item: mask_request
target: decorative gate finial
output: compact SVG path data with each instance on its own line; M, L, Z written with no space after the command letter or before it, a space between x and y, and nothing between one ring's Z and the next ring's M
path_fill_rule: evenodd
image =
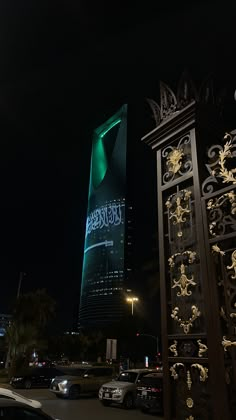
M213 86L213 81L212 77L208 76L201 85L198 90L190 77L188 72L186 69L181 76L177 87L176 94L174 92L169 86L162 81L160 81L160 107L155 100L147 98L147 101L152 111L154 120L155 120L156 127L162 122L174 115L174 114L187 106L194 101L202 103L212 104L216 102L214 97Z

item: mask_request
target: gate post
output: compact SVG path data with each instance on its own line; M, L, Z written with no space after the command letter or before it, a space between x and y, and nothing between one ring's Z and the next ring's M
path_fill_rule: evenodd
M180 420L231 420L225 377L224 354L219 309L217 282L210 268L211 264L208 239L204 227L207 223L202 206L201 184L204 177L206 148L215 142L223 132L218 124L216 109L209 105L208 87L198 95L190 82L182 79L176 96L168 86L161 82L160 87L160 106L149 99L149 103L153 110L157 127L141 139L156 152L157 175L157 196L159 251L163 357L164 377L164 410L165 420L175 419Z

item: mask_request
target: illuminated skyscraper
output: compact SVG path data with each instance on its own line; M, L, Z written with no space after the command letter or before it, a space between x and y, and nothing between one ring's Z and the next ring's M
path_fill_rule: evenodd
M153 230L153 219L150 210L154 213L154 205L148 205L151 196L155 202L155 195L150 192L150 182L146 183L152 164L155 172L155 163L150 150L140 140L140 121L137 117L136 109L123 105L119 111L94 131L91 161L87 216L85 238L80 302L79 321L81 327L88 328L104 327L121 319L124 314L131 313L131 309L126 302L127 290L131 290L140 297L138 305L145 304L145 294L147 290L145 279L145 275L142 271L142 266L147 258L151 259ZM134 312L137 314L137 304ZM152 161L148 160L151 155Z
M124 305L124 252L125 230L125 216L126 168L127 132L127 106L125 105L111 118L95 130L93 138L87 215L85 239L79 316L81 325L86 327L99 325L105 325L121 318Z

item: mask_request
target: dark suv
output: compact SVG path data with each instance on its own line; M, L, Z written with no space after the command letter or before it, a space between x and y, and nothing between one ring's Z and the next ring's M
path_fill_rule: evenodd
M137 406L140 407L143 412L155 411L156 412L163 412L163 373L159 372L151 373L143 376L138 385L137 390Z
M63 370L52 367L36 367L34 368L30 368L13 376L10 381L10 385L11 385L15 388L24 388L28 389L32 387L36 387L41 388L50 386L52 379L59 375L61 376L65 374Z
M57 397L67 398L71 399L75 399L79 398L80 394L97 394L99 389L104 382L110 380L114 377L114 371L113 367L107 366L94 366L92 367L86 367L78 369L80 371L75 375L69 375L58 376L51 382L50 389Z

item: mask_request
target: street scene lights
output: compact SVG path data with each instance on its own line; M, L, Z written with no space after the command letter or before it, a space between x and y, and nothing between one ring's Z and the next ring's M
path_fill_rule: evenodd
M127 296L126 301L131 304L131 312L133 316L134 308L134 303L138 301L139 299L136 297L128 297Z

